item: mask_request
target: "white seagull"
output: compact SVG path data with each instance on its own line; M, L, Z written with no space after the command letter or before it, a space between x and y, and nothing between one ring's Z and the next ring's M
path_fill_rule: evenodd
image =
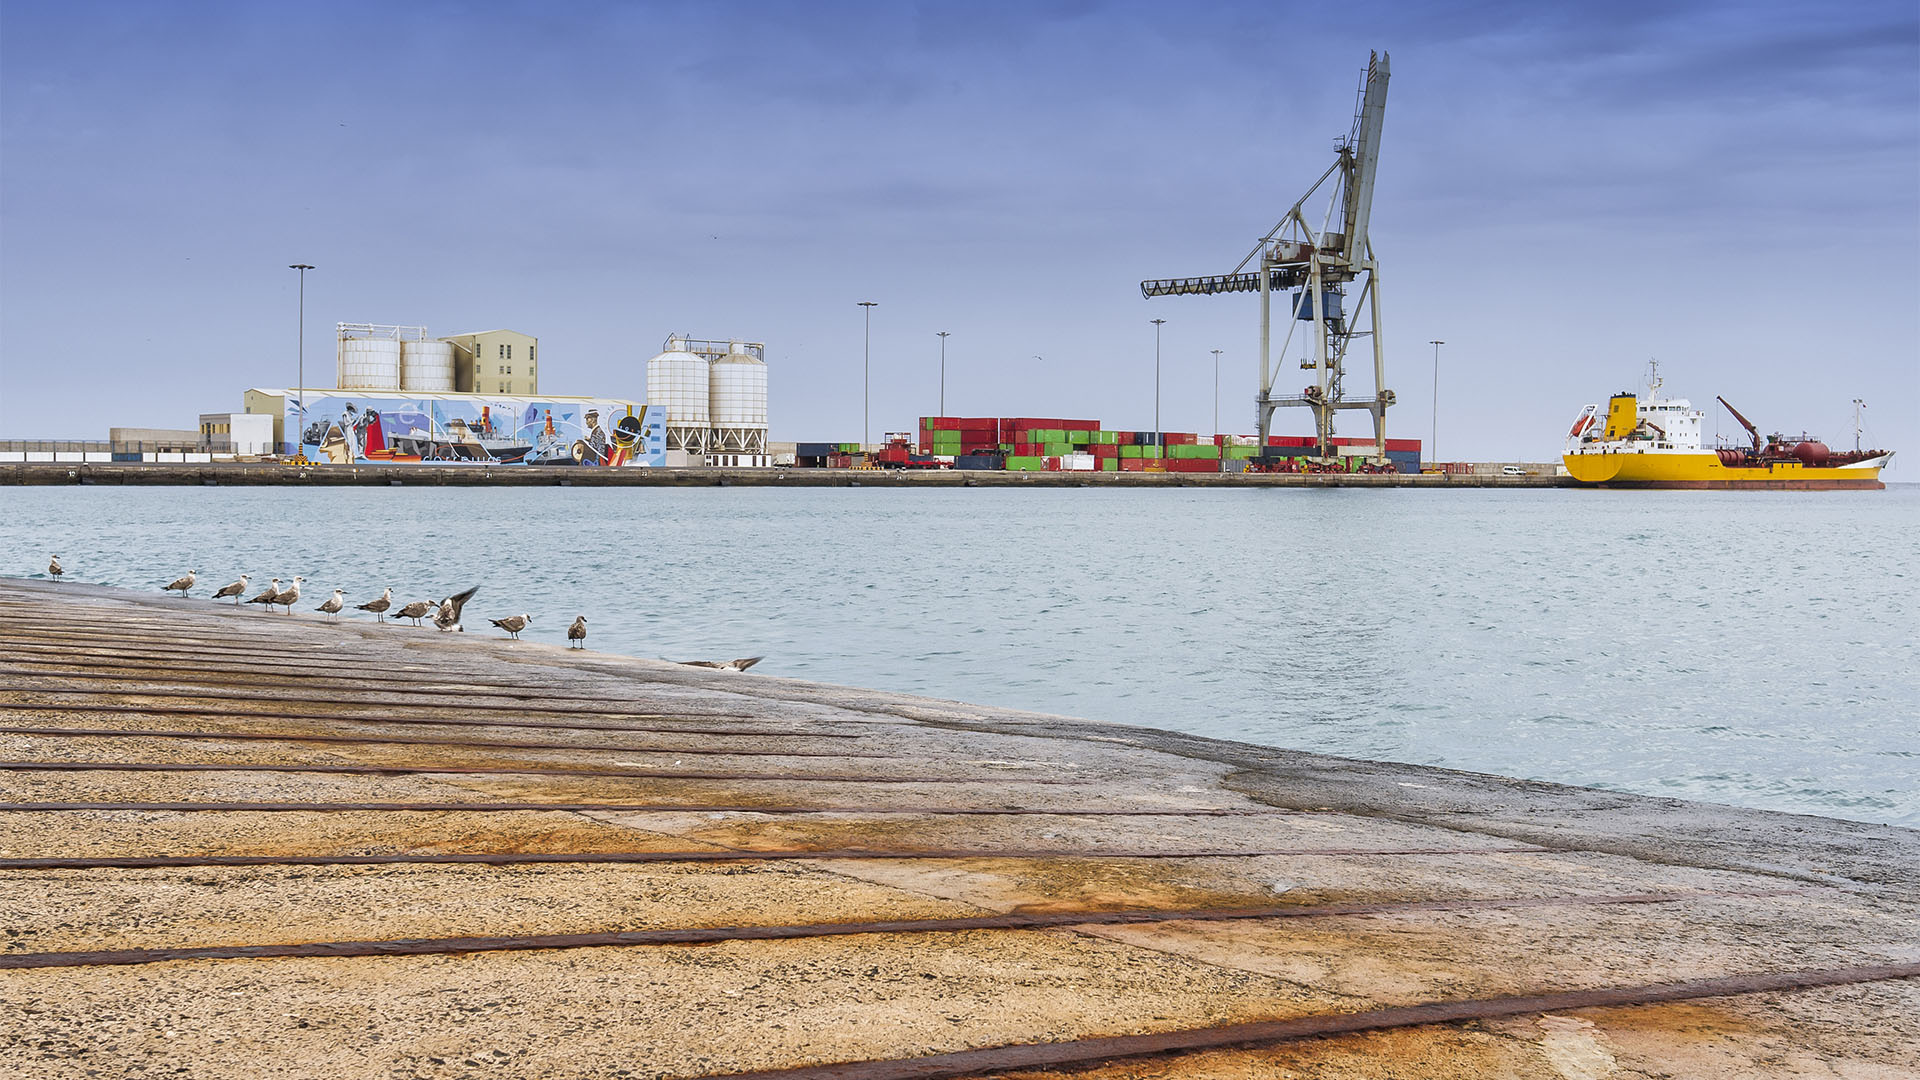
M249 574L242 574L237 580L224 586L214 594L214 599L221 599L233 596L236 607L243 601L239 598L248 586L250 578Z
M180 591L182 598L186 597L196 581L197 571L190 569L185 576L178 578L165 587L165 591Z
M436 627L444 632L462 632L461 613L465 603L478 591L476 586L463 592L451 595L442 601L433 617Z
M285 606L290 616L292 606L300 599L300 585L306 578L297 575L292 578L289 588L277 594L272 603Z
M489 620L493 625L505 631L513 638L517 640L520 632L526 628L531 622L531 614L522 614L515 616L510 616L504 619L495 619Z
M413 620L416 626L420 625L420 619L435 609L435 605L426 601L416 601L407 604L389 617L396 619L407 618Z
M743 672L761 661L764 657L757 656L726 661L687 661L677 662L683 665L710 669Z
M387 611L391 605L391 597L392 591L390 586L383 591L382 597L357 606L357 609L372 612L377 622L380 615Z
M57 584L65 571L60 561L60 557L57 554L52 556L48 568L48 573Z

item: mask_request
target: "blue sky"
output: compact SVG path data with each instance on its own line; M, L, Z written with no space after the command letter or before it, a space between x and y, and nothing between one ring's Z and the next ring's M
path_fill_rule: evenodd
M1698 406L1723 393L1764 427L1809 428L1850 444L1850 399L1867 398L1871 438L1920 460L1920 23L1913 3L1200 5L1071 3L678 4L8 3L0 8L0 437L103 437L108 425L192 426L197 412L239 408L244 387L291 383L297 342L294 262L307 262L307 381L331 383L334 321L427 324L436 334L508 326L540 337L544 391L643 397L645 362L670 332L767 342L775 439L855 439L861 430L861 300L873 299L873 433L904 428L936 407L938 330L948 330L949 413L1090 416L1122 428L1153 426L1153 317L1165 317L1161 409L1168 430L1212 430L1212 348L1222 349L1222 426L1250 430L1258 316L1252 297L1140 299L1141 278L1227 272L1330 162L1371 48L1393 56L1372 234L1381 261L1392 435L1428 436L1434 338L1441 338L1439 446L1442 457L1551 459L1579 407L1636 382L1650 355Z

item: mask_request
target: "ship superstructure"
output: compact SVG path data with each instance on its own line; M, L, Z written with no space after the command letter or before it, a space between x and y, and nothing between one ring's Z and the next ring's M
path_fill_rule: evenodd
M1570 429L1563 460L1572 478L1583 483L1619 487L1721 489L1764 488L1799 490L1884 488L1878 473L1894 455L1886 450L1834 451L1815 436L1760 435L1759 430L1721 397L1720 402L1749 433L1751 445L1706 448L1702 435L1703 414L1686 399L1662 397L1663 384L1654 362L1644 396L1626 391L1613 395L1606 405L1587 405Z

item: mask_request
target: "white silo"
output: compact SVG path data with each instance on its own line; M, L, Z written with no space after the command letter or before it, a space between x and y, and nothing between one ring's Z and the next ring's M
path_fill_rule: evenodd
M647 364L646 385L649 410L662 414L665 427L666 450L700 454L706 452L710 426L710 384L708 359L691 349L688 339L670 336L659 354L650 359Z
M400 387L404 390L426 392L452 392L455 388L454 350L451 342L428 340L406 340L402 342Z
M337 327L337 386L344 389L372 389L393 390L401 387L402 347L398 327L339 323Z
M733 341L726 352L715 356L709 367L712 432L708 450L709 463L718 465L763 466L770 464L767 454L767 369L763 359L763 346Z

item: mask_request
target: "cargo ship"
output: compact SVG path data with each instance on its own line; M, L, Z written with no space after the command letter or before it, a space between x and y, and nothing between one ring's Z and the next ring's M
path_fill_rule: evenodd
M1750 445L1707 448L1702 443L1702 414L1685 399L1662 397L1658 366L1653 364L1644 399L1631 392L1616 393L1605 406L1587 405L1570 430L1563 458L1568 474L1579 483L1611 487L1689 489L1766 489L1783 490L1884 489L1878 475L1894 454L1884 450L1834 451L1816 436L1765 436L1723 398L1717 399L1750 435Z

